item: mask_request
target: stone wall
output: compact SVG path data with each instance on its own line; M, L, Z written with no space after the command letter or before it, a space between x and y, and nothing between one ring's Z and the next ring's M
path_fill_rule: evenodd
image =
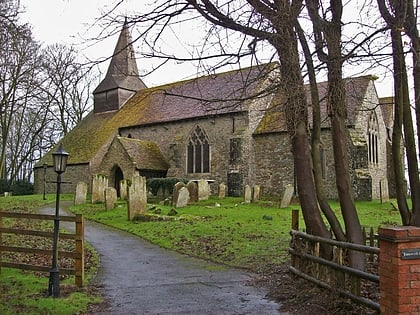
M293 158L290 145L289 136L285 133L277 133L273 134L259 135L254 136L254 151L256 155L255 160L255 167L256 171L255 176L255 181L261 188L263 195L274 195L281 196L286 186L287 185L294 185L294 167Z
M220 183L227 183L227 175L230 169L230 160L231 138L243 139L243 135L247 132L247 118L243 112L234 114L194 120L167 123L163 124L122 129L119 133L123 136L129 135L133 138L149 141L154 141L159 147L162 153L167 159L170 165L167 176L180 178L184 177L190 179L205 179L214 180L211 185L211 189L213 194L217 193L217 188ZM210 146L210 173L193 173L191 174L186 172L186 161L187 143L190 133L197 124L207 134ZM239 171L243 176L245 182L248 176L248 167L242 164L237 166ZM247 156L248 147L242 147L240 153L243 157Z
M62 182L68 182L61 185L61 193L75 193L76 189L77 183L81 181L87 183L90 191L91 181L90 169L88 164L80 164L76 165L68 165L66 171L62 175ZM57 180L57 175L54 171L52 165L46 169L46 194L56 194L56 183L52 183ZM43 182L44 178L43 173L44 171L42 167L34 169L34 193L43 193Z

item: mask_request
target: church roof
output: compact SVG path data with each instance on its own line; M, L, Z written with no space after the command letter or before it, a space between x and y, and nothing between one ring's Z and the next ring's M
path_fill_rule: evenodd
M131 38L127 23L125 23L119 37L106 74L104 79L100 83L93 93L95 94L106 91L120 88L133 91L137 91L146 87L142 80L140 79Z
M118 133L119 129L124 127L137 126L199 118L214 115L220 115L244 111L249 103L263 88L263 82L277 66L277 63L246 68L174 83L151 88L142 89L129 99L120 110L100 113L90 113L72 130L60 141L65 149L70 154L68 164L75 164L88 163L107 146ZM51 154L54 148L37 163L38 168L44 163L52 163Z
M138 166L138 169L155 170L166 170L170 167L168 163L164 157L156 143L151 142L142 140L123 137L117 137L117 139L130 157L131 161L135 162Z
M373 77L368 75L369 76L364 76L344 79L346 94L347 118L347 125L352 127L355 123L355 121L358 111L366 100L369 84L372 84ZM279 92L277 96L273 98L273 100L270 106L256 130L255 134L260 134L278 132L287 132L286 117L283 109L286 104L281 92ZM321 116L321 128L330 128L330 120L328 116L327 105L328 82L322 82L317 84L319 93ZM312 125L312 109L310 90L309 85L305 85L309 109L308 116L309 124ZM371 104L373 108L376 104Z

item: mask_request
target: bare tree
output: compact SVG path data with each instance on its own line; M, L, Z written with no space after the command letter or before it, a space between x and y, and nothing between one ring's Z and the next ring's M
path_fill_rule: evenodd
M9 147L8 144L10 140L11 131L14 127L15 120L15 115L24 110L24 105L27 99L27 89L33 82L35 75L35 70L37 66L38 46L34 41L28 27L24 25L23 26L12 23L4 23L5 27L0 30L0 41L1 45L0 64L0 121L1 125L0 162L0 179L7 179L6 169L7 151Z
M92 86L96 78L91 68L78 61L78 55L74 48L59 44L48 46L44 51L44 58L43 65L45 73L45 79L43 86L45 96L45 100L50 106L51 113L58 125L59 137L66 134L88 113L92 106L91 99Z
M382 16L390 29L393 54L395 103L394 112L394 125L392 139L392 149L397 191L397 201L403 224L420 226L420 186L418 164L418 157L416 148L414 128L411 110L408 83L407 67L404 54L402 33L406 25L409 29L409 33L412 39L414 49L418 49L418 35L414 26L412 25L414 17L413 7L410 0L392 1L378 0L379 9ZM404 183L404 175L403 162L404 156L401 152L402 140L404 136L405 148L407 156L408 172L411 191L412 209L409 208L406 197L406 191ZM418 75L418 65L414 66L415 89L419 88ZM418 56L415 56L413 60L418 61ZM418 90L416 90L416 97L418 97ZM416 105L420 102L416 100ZM420 111L416 107L416 112Z

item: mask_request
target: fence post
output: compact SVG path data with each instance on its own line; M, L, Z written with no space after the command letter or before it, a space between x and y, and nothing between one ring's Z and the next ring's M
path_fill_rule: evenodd
M381 314L419 314L420 310L420 228L411 226L404 226L400 227L380 227L379 232L380 262L379 266L380 288L380 308Z
M295 209L293 209L292 212L292 222L291 226L292 230L299 230L299 210Z
M83 286L84 276L84 223L83 216L77 213L76 218L76 251L75 268L75 282L76 286L81 287Z

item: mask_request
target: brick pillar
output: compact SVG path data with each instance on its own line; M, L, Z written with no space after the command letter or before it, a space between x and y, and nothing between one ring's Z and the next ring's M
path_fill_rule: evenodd
M420 227L405 226L403 227L384 227L379 229L380 262L379 266L380 286L380 308L381 314L391 315L392 314L420 314Z

